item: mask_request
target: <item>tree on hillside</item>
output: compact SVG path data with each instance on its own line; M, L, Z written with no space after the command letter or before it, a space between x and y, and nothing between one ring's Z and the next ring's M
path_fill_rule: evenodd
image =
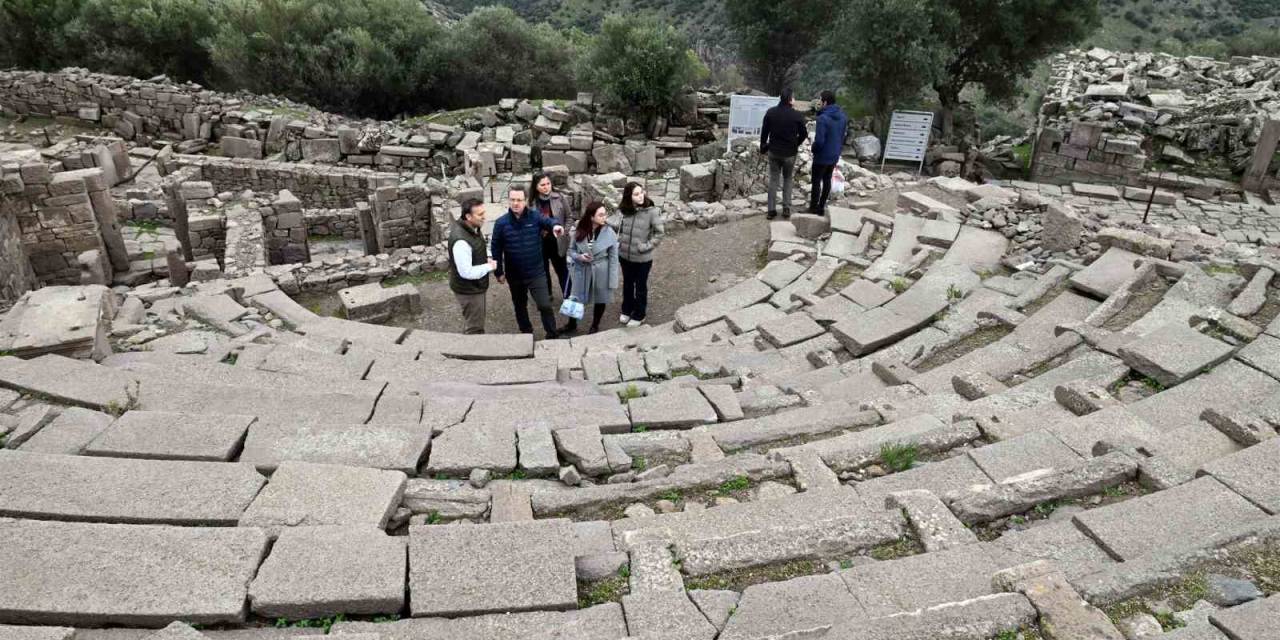
M50 70L59 68L77 59L72 40L66 37L66 27L78 16L83 0L0 0L0 67Z
M610 16L604 21L600 33L593 39L581 61L579 79L582 84L593 89L606 104L627 109L648 117L670 113L684 87L699 83L707 74L706 68L689 47L688 40L672 26L663 24L650 17Z
M732 0L725 5L728 20L743 60L753 72L762 89L776 95L794 81L798 63L816 47L831 19L832 6L828 0Z
M921 10L918 0L849 0L836 20L826 45L842 70L850 85L867 92L873 110L874 126L877 133L883 133L888 123L888 117L895 105L917 97L922 89L933 84L939 77L946 58L946 49L932 34L932 15Z
M490 104L507 97L551 98L572 97L575 91L574 66L580 48L575 39L559 32L546 23L531 25L507 7L482 7L472 12L454 28L445 45L445 67L449 72L442 77L434 96L437 104L451 108Z
M245 88L254 92L285 95L326 110L383 117L426 110L438 74L448 71L440 65L444 32L417 0L226 0L220 28L210 42L211 54L225 88Z
M945 136L950 134L955 109L959 106L961 90L972 84L981 86L989 98L1006 101L1016 95L1019 81L1028 76L1040 59L1083 39L1100 25L1098 0L927 0L918 4L921 10L930 14L932 34L947 51L942 73L933 85L942 107L942 128Z
M77 62L98 71L141 77L166 74L181 80L189 80L204 83L212 64L208 51L201 43L216 32L215 6L208 0L86 0L79 16L68 26L68 35L82 43L83 57Z

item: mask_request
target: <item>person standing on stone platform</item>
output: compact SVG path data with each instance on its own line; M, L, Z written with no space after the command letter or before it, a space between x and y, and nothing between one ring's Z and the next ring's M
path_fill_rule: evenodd
M532 297L538 309L547 340L558 337L542 245L542 231L547 231L557 238L564 234L564 226L528 207L528 189L514 185L509 188L509 210L494 223L491 244L493 258L497 261L495 275L498 283L508 284L518 326L522 333L534 333L528 312L528 297Z
M449 273L449 284L461 308L465 325L464 334L485 334L486 298L489 282L489 274L497 267L497 262L489 257L487 243L482 230L486 215L484 204L478 199L470 199L462 203L460 217L451 225L449 237L450 254Z
M800 146L808 138L804 116L793 108L793 95L791 89L783 89L779 104L767 110L762 123L759 153L768 154L769 172L767 219L773 220L777 215L776 196L780 176L782 183L782 212L785 219L791 215L791 207L795 160Z
M530 191L534 199L531 206L539 211L542 216L553 219L556 223L568 229L573 222L570 205L567 199L554 189L551 178L546 173L537 173L531 178ZM557 238L545 230L542 235L542 246L544 257L553 269L559 284L560 291L565 295L569 269L566 259L567 252L570 242L569 234L565 234ZM547 277L550 284L551 270L547 270Z
M659 208L648 197L642 185L631 181L624 188L622 200L618 206L618 212L609 219L609 225L613 227L619 238L619 253L623 284L623 298L619 323L629 327L639 327L647 317L648 291L648 282L654 251L664 236L664 227Z
M612 302L612 290L618 287L621 271L619 255L619 243L617 233L607 224L608 214L603 202L595 201L587 204L575 230L568 252L571 263L571 278L569 295L587 307L592 308L592 320L589 333L596 334L608 303ZM576 330L577 320L571 319L563 332L572 332Z
M848 121L847 116L836 103L836 95L827 89L820 94L821 107L818 113L812 150L813 156L812 162L811 189L809 213L817 215L825 215L827 203L831 189L834 170L840 159L844 143Z

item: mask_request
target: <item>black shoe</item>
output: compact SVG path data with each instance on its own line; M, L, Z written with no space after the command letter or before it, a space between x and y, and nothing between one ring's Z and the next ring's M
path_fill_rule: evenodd
M775 211L769 211L766 215L766 219L769 220L774 220L777 216L777 212Z
M577 327L572 325L567 325L558 330L558 336L564 337L574 335L577 333Z
M784 210L782 213L782 217L785 221L785 219L789 219L791 216L791 211L789 210Z
M556 340L560 339L564 337L560 332L552 331L547 333L545 339L548 340Z
M594 334L598 333L599 329L599 327L593 325L589 330L588 334Z

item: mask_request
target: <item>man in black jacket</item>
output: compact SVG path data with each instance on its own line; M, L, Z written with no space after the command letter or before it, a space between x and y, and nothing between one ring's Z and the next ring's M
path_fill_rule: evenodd
M783 89L778 105L769 109L765 114L761 131L760 152L769 154L769 184L767 218L771 220L777 216L775 197L780 175L782 180L782 209L784 218L790 218L795 158L799 148L807 139L808 135L803 116L793 108L793 97L791 89Z

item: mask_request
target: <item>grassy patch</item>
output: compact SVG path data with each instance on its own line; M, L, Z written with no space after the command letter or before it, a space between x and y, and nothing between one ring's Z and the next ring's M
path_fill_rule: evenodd
M1107 390L1114 396L1118 394L1120 389L1126 386L1131 382L1140 382L1150 393L1158 393L1165 390L1166 387L1163 384L1151 377L1131 369L1130 372L1123 378L1113 383Z
M630 400L644 396L639 388L634 384L629 384L622 390L617 392L619 399L623 404L627 404Z
M149 220L132 220L124 223L124 226L134 229L139 238L145 235L149 235L153 238L158 238L158 229L160 228L157 222Z
M156 255L155 251L148 250L143 252L140 256L141 259L150 261L155 259Z
M648 467L646 458L642 456L637 456L632 458L632 469L636 471L645 471Z
M275 627L280 628L307 628L322 629L325 634L329 632L333 624L345 621L345 617L342 613L337 615L324 618L293 620L282 618L277 618L275 622Z
M881 561L917 555L925 552L922 542L912 535L874 547L868 552L868 556Z
M716 491L720 496L727 496L734 493L747 490L751 484L749 478L743 475L739 475L732 479L726 481L720 484Z
M918 456L918 447L914 444L886 443L881 446L880 453L880 458L883 464L891 470L895 472L905 471L914 465Z
M954 284L949 284L947 291L947 298L949 302L958 301L964 297L964 293L959 287Z
M1166 632L1184 626L1169 613L1161 614L1156 612L1148 604L1148 599L1165 601L1170 609L1179 611L1191 608L1195 602L1204 598L1208 591L1208 584L1204 573L1198 571L1188 575L1178 582L1156 590L1146 596L1135 597L1115 604L1103 610L1115 622L1146 612L1156 617Z
M833 274L825 287L834 292L839 292L854 282L861 274L861 270L856 269L849 265L844 265L837 269Z
M628 578L629 572L624 571L624 566L617 574L604 579L593 581L583 581L578 583L578 605L580 609L611 602L621 603L622 597L629 593L629 582Z
M1210 264L1203 268L1204 272L1210 275L1220 274L1229 275L1239 275L1240 273L1239 269L1233 265Z
M1019 629L1012 629L1004 631L997 635L991 640L1043 640L1044 637L1039 628L1032 626L1025 626Z
M904 292L909 288L910 284L906 279L898 277L900 278L894 278L890 283L891 287L895 293L900 294Z
M798 577L821 574L827 571L824 563L814 560L798 560L789 562L755 568L739 569L698 576L686 576L684 580L686 590L700 589L741 591L747 587L758 584L783 581Z

